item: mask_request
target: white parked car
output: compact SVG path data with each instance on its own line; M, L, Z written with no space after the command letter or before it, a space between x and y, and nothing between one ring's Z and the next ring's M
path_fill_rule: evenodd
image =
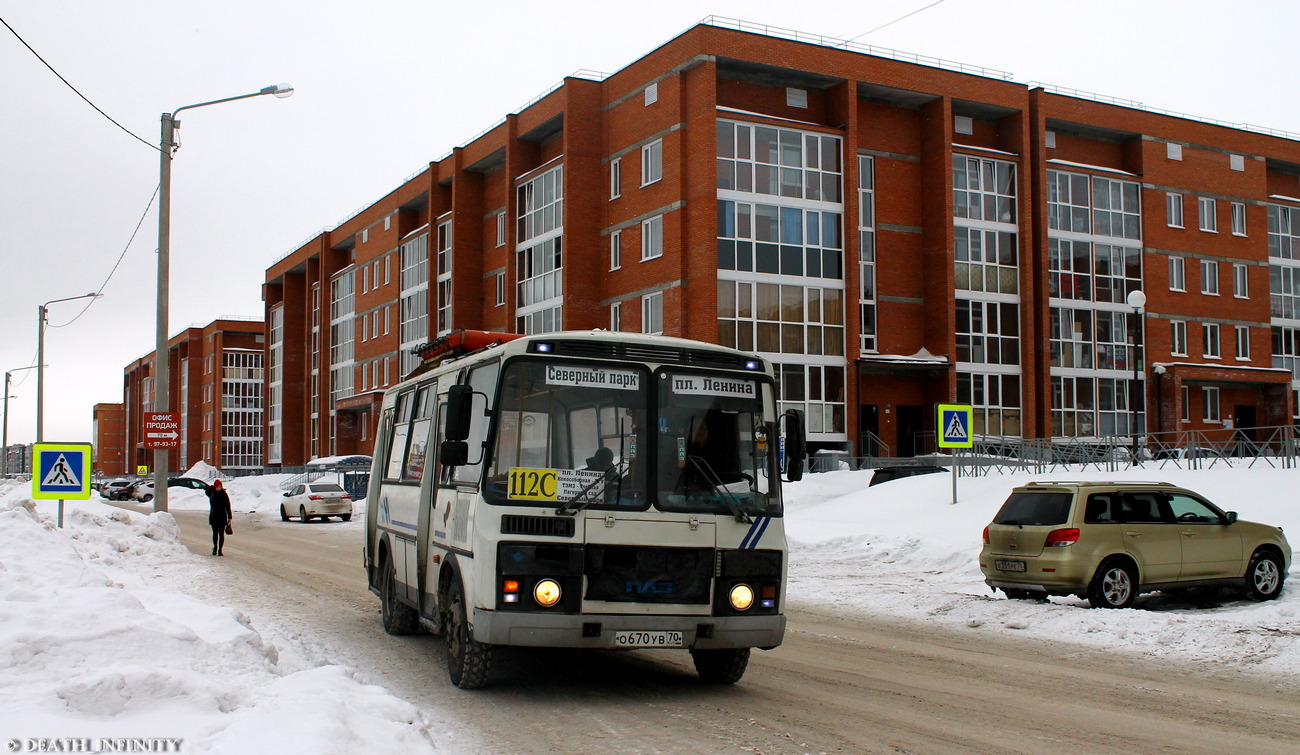
M336 483L319 482L299 483L283 495L285 499L281 504L280 513L282 521L287 521L293 516L297 516L301 522L306 523L316 516L325 521L331 516L337 516L344 522L351 520L353 508L352 500L346 491Z

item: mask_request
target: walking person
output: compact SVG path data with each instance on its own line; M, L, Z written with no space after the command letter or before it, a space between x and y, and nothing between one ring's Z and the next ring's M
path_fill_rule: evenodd
M231 524L233 516L230 500L221 480L216 480L207 492L210 505L209 523L212 528L213 540L213 547L212 556L222 556L225 536L228 532L232 532Z

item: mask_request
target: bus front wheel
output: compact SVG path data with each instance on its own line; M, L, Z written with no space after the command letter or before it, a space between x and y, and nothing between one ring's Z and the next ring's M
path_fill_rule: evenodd
M734 684L742 678L746 670L750 654L750 648L737 648L733 649L691 650L690 652L697 672L703 681L720 684Z
M459 579L453 577L450 585L447 609L444 618L444 633L447 649L447 661L450 678L453 684L462 689L479 689L487 684L491 661L491 646L473 639L467 616L463 591Z

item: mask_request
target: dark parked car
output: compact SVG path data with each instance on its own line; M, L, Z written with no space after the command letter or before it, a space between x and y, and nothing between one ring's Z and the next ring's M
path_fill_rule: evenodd
M875 469L869 484L871 486L906 477L930 474L948 472L946 468L935 466L900 466L896 467L883 467Z

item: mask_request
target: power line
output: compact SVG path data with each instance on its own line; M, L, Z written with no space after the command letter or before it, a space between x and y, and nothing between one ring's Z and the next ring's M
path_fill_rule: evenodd
M147 216L160 189L160 185L155 187L154 191L147 205L145 210L132 233L130 238L105 280L95 293L95 297L90 299L81 312L80 312L69 321L60 325L49 325L49 327L56 328L66 327L77 321L98 299L115 273L134 240Z
M944 0L935 0L935 1L923 7L906 14L887 23L851 38L845 41L852 42L903 20L944 2Z
M154 145L132 132L114 119L93 103L56 70L19 35L4 19L0 17L0 24L4 25L24 46L68 87L95 110L112 123L128 134L152 149L159 150L158 146Z

